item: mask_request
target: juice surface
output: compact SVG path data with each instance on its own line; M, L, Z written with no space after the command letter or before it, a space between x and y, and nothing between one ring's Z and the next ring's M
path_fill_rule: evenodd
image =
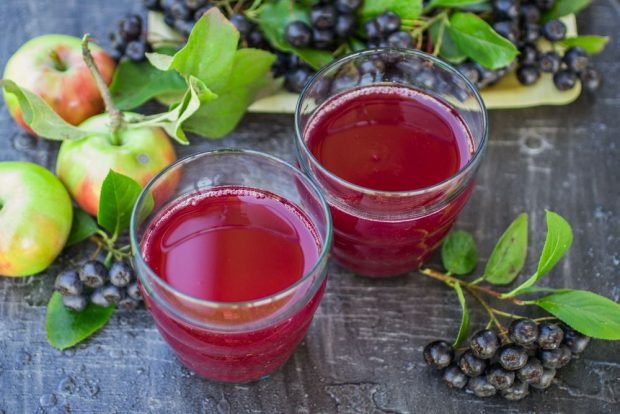
M213 301L230 302L247 301L263 298L285 289L300 279L315 263L319 253L319 247L315 233L304 214L289 202L270 193L255 189L239 187L218 187L177 201L156 218L147 231L142 244L145 260L156 274L177 290L193 297Z
M419 189L436 184L454 175L469 161L472 150L471 140L464 122L455 110L440 100L408 87L379 85L363 87L328 100L311 119L305 131L306 142L311 152L322 166L342 179L362 187L383 191L406 191Z

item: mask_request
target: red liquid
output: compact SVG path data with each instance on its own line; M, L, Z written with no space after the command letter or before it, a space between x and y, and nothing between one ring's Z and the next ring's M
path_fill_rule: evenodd
M431 96L407 87L381 85L363 87L332 98L324 103L310 119L304 133L309 150L322 166L341 179L367 189L383 191L411 191L433 186L453 176L470 161L473 145L468 129L459 114L447 104ZM417 267L428 258L449 230L468 197L470 187L441 209L412 219L390 217L390 208L399 205L412 210L437 201L443 195L430 193L424 196L394 196L390 199L377 195L372 196L374 204L386 206L383 211L364 211L363 202L369 195L345 187L318 170L317 177L327 189L334 223L334 257L345 266L361 274L372 276L386 276L399 274ZM341 199L352 208L344 208L334 203L334 199Z
M146 262L157 275L175 289L194 298L222 302L235 302L257 300L281 292L297 282L316 262L321 248L316 232L304 214L295 206L273 194L251 188L233 187L221 187L178 200L152 221L143 239L142 250ZM249 308L229 308L222 310L197 309L190 304L181 303L184 312L195 318L228 327L238 324L275 320L273 324L256 329L229 331L199 327L171 315L146 293L146 298L161 334L177 353L186 366L211 379L234 382L244 382L257 379L279 367L290 355L305 333L322 294L324 286L302 307L288 318L276 318L301 299L308 289L308 283L302 283L299 291L289 296Z

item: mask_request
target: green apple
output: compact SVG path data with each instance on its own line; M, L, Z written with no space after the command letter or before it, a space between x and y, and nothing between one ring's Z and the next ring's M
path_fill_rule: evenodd
M26 276L41 272L51 264L64 247L71 228L73 211L70 197L61 182L48 170L34 163L13 161L0 162L0 276Z
M102 184L110 169L130 177L143 186L157 173L176 159L176 155L173 145L163 129L156 127L131 128L126 124L117 133L117 143L111 134L109 115L103 114L90 118L79 127L90 132L86 137L76 140L67 140L62 143L57 160L57 175L65 185L71 195L83 210L94 216L97 214ZM136 114L124 113L125 120L130 121ZM171 179L171 191L174 184Z
M94 79L82 58L81 39L72 36L57 34L46 34L32 39L21 46L7 62L3 78L12 80L20 86L38 95L50 105L54 111L70 124L77 125L94 115L103 112L104 104ZM116 65L113 59L101 48L91 44L92 55L104 81L109 84L112 79ZM4 98L10 113L17 123L30 133L36 135L24 121L21 109L15 96L5 91Z

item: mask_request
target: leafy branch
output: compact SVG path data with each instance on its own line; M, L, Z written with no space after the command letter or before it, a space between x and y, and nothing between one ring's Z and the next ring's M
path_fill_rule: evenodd
M487 326L495 325L501 336L507 337L507 330L498 317L514 319L524 318L524 316L500 310L491 306L485 297L490 297L508 302L518 306L537 306L554 315L535 320L558 319L585 335L601 339L620 340L620 305L607 298L588 291L568 289L556 289L541 287L536 285L545 275L549 273L570 247L573 240L572 230L568 222L558 214L551 211L546 211L547 233L536 271L518 286L510 291L502 292L492 287L479 285L484 282L496 286L510 284L516 279L524 265L527 252L527 230L528 218L525 213L518 216L502 235L495 246L487 262L482 276L469 281L460 277L471 273L477 265L477 249L473 237L464 231L454 231L445 239L441 252L442 261L447 273L431 268L423 268L419 270L421 274L444 283L455 290L462 310L462 319L454 346L458 346L469 334L469 313L463 292L468 293L484 308L489 318ZM521 296L535 293L551 293L534 299L525 299Z

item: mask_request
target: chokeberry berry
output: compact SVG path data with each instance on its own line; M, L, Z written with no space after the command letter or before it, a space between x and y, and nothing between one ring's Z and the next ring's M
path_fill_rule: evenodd
M561 63L561 59L559 55L553 51L549 51L542 54L539 58L539 67L542 72L549 73L556 73L560 68Z
M554 19L544 23L541 29L541 34L548 40L554 42L562 40L566 35L567 30L566 26L562 21L558 19Z
M588 56L584 49L577 47L570 47L564 52L563 60L569 70L579 73L585 70L588 66Z
M346 38L353 34L355 27L355 16L351 14L340 14L337 19L336 24L334 30L337 36L341 38Z
M561 70L554 74L553 79L554 84L558 90L563 91L570 90L575 86L577 81L577 77L576 73L570 70Z
M483 360L476 357L471 350L468 350L459 357L458 364L463 373L470 377L476 377L482 374L486 368L487 364L486 360Z
M519 36L518 28L513 21L504 20L502 21L496 21L493 25L493 29L501 36L509 40L510 42L515 43Z
M398 31L393 33L388 37L387 42L390 47L401 48L413 48L413 39L411 35L407 32L403 31Z
M161 10L160 0L143 0L143 3L146 9L156 11Z
M82 283L86 286L92 288L97 288L104 285L104 284L108 278L108 271L104 264L95 260L91 260L84 263L81 267L79 273L79 277Z
M539 39L540 35L540 25L533 23L526 23L523 27L521 34L521 41L532 43Z
M127 44L125 54L129 59L136 62L141 61L145 59L145 55L150 49L149 45L143 41L132 41Z
M399 30L401 26L401 20L399 16L395 13L390 11L386 11L375 18L378 25L379 31L382 36L386 36Z
M382 60L378 59L371 60L366 60L360 63L358 69L361 75L369 74L375 76L381 74L385 71L385 64Z
M180 20L175 20L173 26L173 28L183 36L187 38L188 37L190 36L191 32L192 31L195 24L196 23L192 21Z
M90 296L90 301L94 304L101 307L106 307L110 306L110 303L103 294L103 287L99 287L92 292Z
M302 91L305 86L311 75L310 71L303 67L299 67L290 71L285 74L285 87L290 91L298 93Z
M534 357L531 357L524 366L517 371L517 377L523 382L528 383L538 382L543 374L543 366L540 360Z
M176 19L179 20L188 20L191 15L191 10L181 1L175 1L170 7L169 13Z
M519 48L520 55L519 56L519 63L522 65L534 66L536 63L539 54L538 50L535 45L530 43L526 43Z
M528 361L528 357L526 349L519 345L509 344L501 347L498 352L499 362L504 369L511 370L517 370L523 367Z
M529 385L520 381L520 380L516 379L512 386L506 389L501 391L501 394L504 399L511 401L517 401L522 399L526 397L529 393Z
M244 15L240 14L234 14L229 17L229 20L235 27L239 32L242 37L244 37L253 29L253 25Z
M535 5L530 3L522 3L520 7L519 14L523 22L527 24L527 23L538 24L540 20L540 12L539 8Z
M62 297L63 305L67 308L77 312L83 311L86 307L88 302L86 298L82 295L66 295Z
M301 21L293 21L285 27L284 35L287 42L293 46L301 48L309 46L312 40L312 29L305 23Z
M499 339L493 330L485 329L474 334L470 340L469 345L472 352L477 358L484 359L489 359L494 356L500 345Z
M543 11L545 11L550 10L553 6L555 2L555 0L535 0L534 2L539 9Z
M128 296L132 298L137 301L143 300L142 299L142 294L139 285L140 284L136 281L127 286L126 291Z
M513 0L495 0L492 4L494 15L500 18L504 18L513 19L517 18L519 13L519 6L517 1Z
M476 377L470 378L467 384L467 390L473 393L478 397L489 397L495 395L497 391L495 387L491 384L487 380L486 376L478 376Z
M127 296L119 301L117 305L118 308L126 311L130 311L135 309L139 306L139 302Z
M314 27L318 29L328 29L333 27L336 23L337 16L337 12L333 5L327 4L318 4L311 8L310 16L311 22Z
M540 73L538 69L534 66L529 65L525 65L519 67L516 72L516 76L519 82L523 85L531 85L535 83L539 79Z
M551 349L555 349L559 347L564 337L564 333L560 327L560 326L554 323L546 322L541 322L539 325L539 335L537 341L540 348L548 350Z
M498 364L493 364L487 369L486 373L487 381L492 385L498 390L506 389L512 385L514 381L515 377L515 372L506 370Z
M560 355L558 360L558 364L557 368L561 368L565 366L571 361L572 357L572 353L570 349L567 345L563 344L557 349L560 351Z
M519 319L512 322L509 328L509 336L512 341L519 345L526 346L534 344L538 338L538 327L536 323L530 319Z
M573 354L578 354L583 352L586 348L590 342L591 338L580 333L576 331L571 328L565 327L564 330L565 334L564 336L563 343L568 346Z
M248 44L249 47L263 49L261 48L266 48L268 45L263 35L260 31L255 29L256 30L253 30L247 35L246 40Z
M592 67L588 66L585 70L579 73L579 77L584 88L589 91L593 92L599 88L601 82L601 78L599 73ZM590 339L590 338L584 336L580 342L584 343L585 340L584 350L587 345ZM574 348L571 346L571 350ZM574 349L580 349L578 347ZM579 353L574 351L573 351L575 353Z
M335 40L333 31L327 30L313 29L312 34L312 43L315 48L320 49L327 49L333 46Z
M445 341L441 340L437 340L430 343L426 345L423 351L423 355L424 359L429 366L440 369L446 367L451 364L454 357L453 349L451 345Z
M335 2L335 6L336 8L339 12L344 14L353 13L361 6L362 2L362 0L336 0Z
M544 368L543 373L540 379L536 382L530 383L531 386L537 389L545 389L549 387L551 385L556 373L556 370L552 368Z
M376 41L382 37L377 21L373 19L367 22L364 27L366 33L366 37L370 40Z
M462 74L471 82L475 84L480 80L480 73L476 65L472 62L466 62L457 66L457 68L461 74Z
M468 381L468 377L455 365L451 365L445 369L442 377L449 387L452 388L462 389L466 385Z
M80 279L77 271L73 270L67 270L60 273L57 277L55 281L54 287L60 294L64 296L69 295L81 295L83 289L83 285Z
M112 264L109 271L109 278L112 285L119 287L126 287L134 278L134 273L133 269L129 263L122 261L117 261Z
M559 368L560 360L562 356L563 352L560 348L549 350L539 350L538 354L538 358L542 363L543 367L553 369Z
M141 36L142 30L142 20L140 16L135 14L127 16L120 21L119 26L119 33L123 40L127 42L137 39Z
M112 284L108 284L100 288L101 289L101 293L108 303L113 304L117 304L124 296L125 292L118 287Z

